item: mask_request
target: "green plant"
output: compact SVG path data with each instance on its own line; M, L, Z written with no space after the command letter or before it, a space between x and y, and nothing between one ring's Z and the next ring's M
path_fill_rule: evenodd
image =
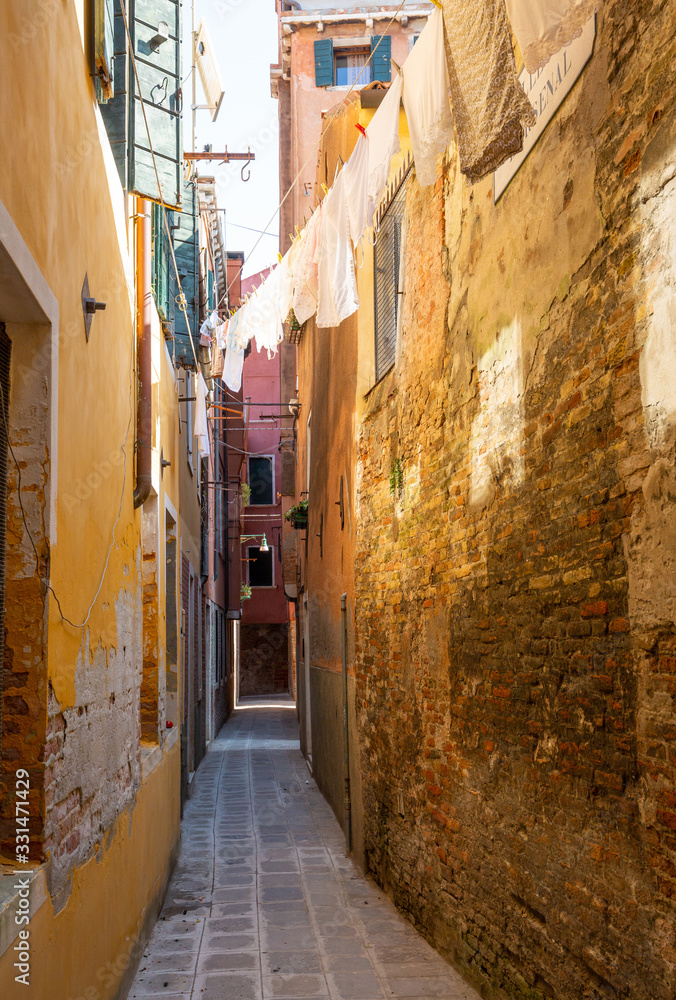
M396 458L392 464L389 477L390 489L390 493L400 496L403 489L404 478L402 465L400 459Z
M296 523L304 521L307 522L308 514L308 500L306 499L291 507L284 516L285 520Z
M250 486L246 483L242 483L240 487L240 494L241 502L242 506L248 506L250 503L251 495L251 491Z
M251 598L252 596L252 590L250 584L246 583L242 583L240 590L240 601L242 602Z

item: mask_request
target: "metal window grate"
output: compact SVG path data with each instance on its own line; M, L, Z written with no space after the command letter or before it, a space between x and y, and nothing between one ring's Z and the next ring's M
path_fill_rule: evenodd
M401 291L401 264L402 238L406 193L406 184L402 182L397 189L382 216L374 250L374 292L376 381L380 380L395 362Z

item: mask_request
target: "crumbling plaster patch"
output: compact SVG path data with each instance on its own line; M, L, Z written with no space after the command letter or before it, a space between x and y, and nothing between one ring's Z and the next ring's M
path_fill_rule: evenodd
M52 731L60 724L64 735L57 746L47 745L52 752L45 762L53 783L53 794L48 805L46 821L46 840L50 855L50 891L64 906L67 896L64 892L75 865L82 865L93 853L122 811L132 803L141 781L139 698L142 662L140 594L121 588L115 603L117 642L106 649L100 644L91 651L89 631L84 634L75 671L75 702L69 706L59 704L54 691L50 691L49 724Z

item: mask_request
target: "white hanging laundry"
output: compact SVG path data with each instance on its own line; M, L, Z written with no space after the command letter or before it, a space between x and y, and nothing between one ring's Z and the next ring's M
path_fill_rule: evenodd
M317 251L320 239L323 206L321 202L303 231L293 278L292 306L298 323L303 324L316 312L319 292L318 262Z
M387 93L366 129L366 134L369 141L369 170L368 186L369 208L369 221L381 198L389 177L391 160L400 151L399 130L400 109L403 81L401 73L395 73L395 78L390 85Z
M582 33L583 28L600 5L600 0L506 0L508 17L520 48L526 70L532 74L547 64L550 58Z
M319 299L317 313L317 326L321 328L336 327L359 308L354 261L350 233L349 217L344 185L344 171L341 171L323 202L321 233L318 255L319 261Z
M281 281L283 274L281 267L277 266L272 270L263 284L258 290L254 332L258 352L265 348L270 359L276 353L278 345L283 339L283 329L281 313Z
M230 390L235 393L239 392L242 382L242 375L245 351L244 347L240 346L238 332L241 322L243 310L239 309L230 320L228 326L226 340L224 365L222 378Z
M403 102L406 113L417 177L422 187L433 184L437 181L436 157L444 153L454 138L454 130L449 98L449 82L444 40L444 28L442 11L437 8L432 13L425 27L403 65Z
M225 350L228 324L229 320L219 324L215 329L216 343L220 350Z
M211 314L205 319L200 328L200 338L205 337L209 337L209 344L210 344L213 331L216 329L220 322L217 310L213 310Z
M246 300L244 304L239 311L242 313L239 326L238 339L239 346L246 349L255 333L258 312L259 308L258 295L258 290L255 290Z
M355 247L361 238L368 223L368 210L369 204L368 191L369 169L369 140L366 135L360 135L353 151L348 161L343 168L345 195L348 211L350 235Z
M195 382L196 407L195 411L194 434L197 440L197 445L200 458L206 457L210 455L210 449L208 429L206 400L208 395L208 388L201 372L198 372Z
M518 80L504 0L441 0L445 26L451 99L461 170L473 182L492 172L506 160L523 148L524 126L535 125L535 113Z
M279 308L282 324L286 322L292 306L293 276L291 269L292 260L294 256L292 252L296 241L294 241L291 248L287 252L282 259L279 265L280 272L279 283Z

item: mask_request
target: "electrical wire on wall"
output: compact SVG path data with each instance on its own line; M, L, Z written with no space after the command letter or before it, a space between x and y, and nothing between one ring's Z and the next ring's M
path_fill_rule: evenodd
M52 585L41 575L39 554L32 534L29 527L22 497L21 467L11 444L6 413L3 387L0 380L0 407L6 441L17 471L17 495L24 526L35 555L36 565L36 574L44 589L44 597L50 592L55 601L61 620L77 629L83 629L87 624L103 586L115 540L115 532L121 517L127 478L127 447L133 415L133 371L134 341L132 336L129 370L129 415L124 442L121 448L123 456L123 480L118 511L113 527L111 540L98 586L82 623L76 623L63 613L61 603Z

